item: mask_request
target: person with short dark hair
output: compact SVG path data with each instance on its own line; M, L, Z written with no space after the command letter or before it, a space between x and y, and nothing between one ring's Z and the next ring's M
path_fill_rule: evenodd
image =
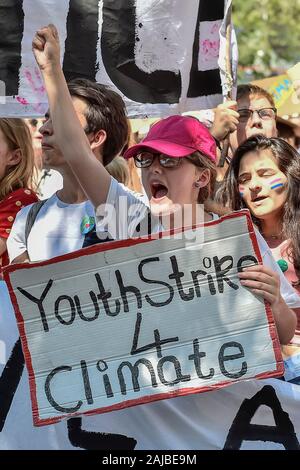
M277 137L276 118L277 112L274 100L271 94L263 88L253 84L243 84L238 86L237 91L237 111L239 114L238 124L235 132L231 133L230 137L230 141L232 152L248 138L259 133L268 137Z
M176 212L183 214L187 205L192 216L187 225L195 225L197 221L197 214L202 213L205 223L217 217L203 208L203 204L212 191L216 176L216 143L206 127L193 117L185 116L171 116L158 122L152 126L143 141L129 148L124 154L124 158L134 158L136 165L142 169L142 181L150 202L151 228L142 222L149 220L149 208L134 196L125 192L118 182L114 180L94 156L77 119L60 64L60 51L58 33L53 24L36 32L33 42L33 51L38 65L43 74L54 126L59 143L64 150L64 157L97 210L97 230L101 232L107 225L106 208L111 206L117 223L113 239L127 239L138 235L143 236L176 227ZM295 330L296 318L294 312L288 308L281 295L280 288L279 274L275 274L273 270L263 265L257 265L240 274L241 282L270 303L274 316L280 339L284 343L289 341ZM127 211L122 210L121 197L126 197ZM185 224L186 211L181 219L180 226ZM271 256L271 264L278 268ZM144 233L138 226L148 229Z
M107 85L101 84L87 79L77 78L68 83L68 87L70 94L74 100L78 99L85 103L85 107L83 113L86 120L84 130L87 136L98 133L100 129L105 132L106 136L101 147L101 155L100 159L104 166L108 165L114 157L120 154L128 138L128 125L125 106L123 100L120 95L111 89Z
M63 177L63 187L47 199L36 215L28 236L26 234L26 222L32 206L27 207L19 213L12 228L8 243L8 251L11 262L37 261L68 253L79 249L109 239L105 233L101 238L97 237L95 229L95 216L94 209L66 161L57 140L50 113L48 111L40 131L42 138L42 152L44 168L57 170ZM104 165L109 164L122 149L126 141L128 132L128 125L124 103L121 97L107 86L84 79L76 79L68 84L76 114L84 130L89 147L97 161Z

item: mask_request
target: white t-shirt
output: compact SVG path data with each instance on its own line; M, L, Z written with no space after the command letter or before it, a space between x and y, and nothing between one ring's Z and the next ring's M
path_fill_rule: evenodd
M237 384L218 391L198 394L150 403L99 415L66 420L54 425L42 427L33 427L32 420L28 374L26 368L22 370L20 359L14 355L15 359L10 365L15 375L11 381L12 374L6 376L7 383L2 383L2 390L5 394L5 399L0 401L0 408L1 416L5 415L3 428L0 427L0 449L56 449L95 448L95 440L99 449L132 448L136 445L135 449L216 449L220 447L217 437L220 431L220 416L226 416L226 429L221 449L237 411L230 403L235 390L240 405L244 398L250 398L254 393L250 396L244 395L240 392L247 384ZM1 305L5 307L0 317L0 339L7 344L7 359L12 356L12 351L18 339L19 335L5 284L0 282ZM108 201L113 202L111 198L112 194L121 194L140 207L140 216L142 212L147 213L148 208L133 196L112 180ZM259 243L265 264L277 270L277 266L260 236ZM284 387L290 385L273 379L272 386ZM264 381L249 381L259 388L263 388ZM103 219L100 218L98 229L104 231ZM0 364L0 378L6 365ZM284 287L287 298L289 294L289 287ZM11 405L7 406L10 397L12 397ZM122 214L127 220L128 214ZM28 249L33 252L33 245ZM51 253L57 250L47 250ZM257 442L258 448L262 444ZM1 409L5 405L5 410Z
M59 190L63 187L63 178L61 174L57 171L53 169L45 170L45 169L41 171L38 186L38 193L41 200L48 199Z
M31 205L24 207L18 214L12 228L7 244L7 246L10 262L27 250L30 261L37 261L44 260L75 251L82 248L87 234L87 223L91 226L95 223L95 217L94 208L90 201L86 201L78 204L67 204L63 202L55 194L45 202L38 213L28 237L27 246L25 240L25 228L27 216L30 209Z
M103 207L96 209L96 229L99 234L105 230L110 233L114 230L113 239L127 239L135 235L136 226L141 222L142 230L142 235L147 235L149 206L144 203L141 199L137 198L135 193L129 192L125 190L123 185L119 184L113 177L112 179L106 203ZM286 279L272 255L271 251L266 242L257 229L255 231L263 262L263 264L279 274L281 286L281 294L289 308L300 308L300 297ZM156 233L165 230L156 218L151 218L151 233ZM104 219L101 214L111 214L111 220L107 217ZM213 214L213 220L218 218L217 214ZM119 224L116 231L116 219Z
M17 215L7 242L7 246L10 262L27 250L31 261L35 261L46 260L54 257L73 252L91 244L87 242L87 238L95 223L95 212L92 203L88 200L78 204L69 204L62 202L55 193L43 205L37 215L28 237L27 246L25 239L25 229L27 217L30 209L32 205L24 207ZM135 201L143 207L148 207L140 201L144 201L143 195L133 192L120 183L122 194L129 198L134 198ZM106 241L108 236L108 228L104 223L103 228L98 228L97 233L99 241Z

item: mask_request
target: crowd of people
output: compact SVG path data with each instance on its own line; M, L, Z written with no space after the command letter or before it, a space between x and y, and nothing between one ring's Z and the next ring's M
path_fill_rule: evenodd
M49 109L39 128L38 143L32 137L38 124L31 121L32 135L22 119L0 119L0 199L0 247L1 265L45 260L98 243L141 236L176 228L176 213L189 205L192 217L192 225L196 223L199 211L205 223L217 219L220 215L247 208L251 213L263 262L245 269L239 274L240 284L270 304L281 345L300 342L300 155L288 141L278 137L276 124L277 112L272 96L262 88L251 84L238 86L236 100L219 105L215 112L215 118L209 129L195 117L175 115L160 120L151 126L147 135L138 143L132 140L123 99L108 87L81 78L66 84L60 63L59 39L55 27L49 26L38 31L33 40L33 52L44 79L49 102ZM61 178L53 183L50 197L42 197L41 188L53 170L58 173ZM107 204L113 205L118 221L114 231L103 215ZM223 144L229 135L230 145L223 166L219 166ZM171 401L160 402L160 412L167 414L174 411ZM190 397L182 397L176 404L176 414L186 407ZM121 210L119 203L121 196L127 200L128 214ZM139 232L141 226L147 227L147 234ZM141 223L144 219L151 220L151 225ZM38 177L34 183L34 168ZM129 211L134 205L136 212ZM181 419L185 421L184 410Z

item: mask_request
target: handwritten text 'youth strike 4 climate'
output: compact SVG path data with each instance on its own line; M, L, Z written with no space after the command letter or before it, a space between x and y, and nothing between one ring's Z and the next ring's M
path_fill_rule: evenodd
M97 290L90 290L88 294L94 306L94 315L85 316L82 310L79 296L60 295L54 302L53 311L46 313L43 303L54 285L54 281L50 278L39 299L21 287L17 287L21 293L36 305L39 311L44 331L48 333L49 327L47 316L53 313L61 325L72 325L76 318L86 322L97 321L103 309L106 316L115 317L122 313L129 312L128 296L135 296L138 310L143 309L144 302L155 308L165 307L175 300L180 300L186 302L194 300L195 296L201 298L201 286L208 286L210 295L224 294L225 285L234 290L238 290L240 285L231 279L236 270L241 271L246 265L259 263L254 256L248 255L241 257L238 261L235 269L233 257L229 255L221 258L217 256L203 258L201 269L189 272L190 278L186 279L186 275L180 269L176 256L170 256L170 273L167 280L175 280L172 286L166 279L162 280L145 277L144 268L151 266L158 273L160 260L159 256L143 259L138 266L138 275L141 281L151 287L163 288L166 295L164 299L159 301L152 297L147 293L143 294L140 289L132 285L125 285L120 269L113 272L120 293L111 301L112 293L104 283L99 273L93 275ZM184 284L188 282L190 286L184 290ZM69 303L69 309L65 307Z

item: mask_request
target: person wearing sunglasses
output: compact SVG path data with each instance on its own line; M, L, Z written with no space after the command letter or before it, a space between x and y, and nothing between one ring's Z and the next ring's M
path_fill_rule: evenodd
M202 221L209 221L218 217L204 210L203 205L214 185L216 174L216 144L208 129L192 116L171 116L160 121L152 126L143 141L129 148L124 155L125 159L134 158L136 165L142 168L142 182L150 202L150 213L156 222L146 231L138 230L138 226L145 228L144 221L148 219L149 208L132 193L125 192L122 186L112 178L102 164L96 160L75 112L60 64L60 51L58 33L52 24L37 32L33 40L33 52L44 79L54 128L65 159L96 209L97 232L101 234L111 218L115 218L115 229L113 234L108 226L111 237L115 239L127 239L138 235L143 236L176 227L176 212L184 214L180 224L185 227L185 206L189 207L191 216L188 221L188 226L195 225L202 214ZM261 265L239 275L250 289L258 289L262 297L270 302L277 324L281 342L289 341L295 332L296 318L294 314L287 306L280 293L280 283L278 277L281 272L262 237L258 234L264 261L269 258L269 267ZM161 222L162 218L168 221L168 228ZM274 276L273 268L279 273Z
M216 153L215 142L206 128L192 117L172 116L155 124L143 141L127 150L125 158L134 158L136 165L141 166L143 182L149 196L151 212L164 203L167 211L180 207L186 202L194 207L203 199L213 183ZM124 193L121 185L114 180L91 152L89 144L74 110L60 65L59 43L57 32L53 25L38 31L33 42L33 48L36 59L44 78L55 132L64 157L96 208L109 201L113 202L120 218L124 216L136 223L138 216L136 206L130 217L133 202L139 204L138 209L146 215L149 209L137 200L132 193ZM86 416L68 423L69 435L77 447L80 447L76 426L80 422L80 430L86 441L91 440L90 448L96 448L97 436L108 438L99 448L124 448L128 441L122 441L123 447L117 447L115 440L125 427L132 448L137 444L139 449L197 449L201 440L201 413L205 407L199 399L199 393L189 396L179 397L154 403L147 403L137 406L96 416ZM62 437L68 426L64 421L47 427L44 434L51 433L52 448L66 448L66 440ZM119 195L125 196L130 205L127 214L119 203ZM292 312L288 309L279 313L287 325L291 319ZM219 427L218 412L211 418L212 428L206 427L209 433L214 426ZM260 265L262 279L269 278L270 269ZM227 402L229 394L221 391L222 402ZM280 294L278 284L274 291L274 283L269 289ZM22 410L21 419L24 414L24 400L22 400ZM14 446L18 440L18 436L13 435ZM206 220L213 218L212 214L206 214ZM19 426L24 436L25 426ZM282 307L287 308L285 304L281 302ZM265 246L261 245L262 252Z
M142 170L143 185L150 201L151 213L160 216L168 216L178 211L185 205L195 206L199 203L203 203L210 193L214 185L216 174L215 162L216 156L216 149L214 141L206 127L199 122L196 118L187 116L171 116L160 121L151 127L149 132L142 142L128 149L124 155L126 159L134 158L135 165ZM205 221L212 220L213 215L205 211L204 216ZM195 217L192 223L196 222Z

